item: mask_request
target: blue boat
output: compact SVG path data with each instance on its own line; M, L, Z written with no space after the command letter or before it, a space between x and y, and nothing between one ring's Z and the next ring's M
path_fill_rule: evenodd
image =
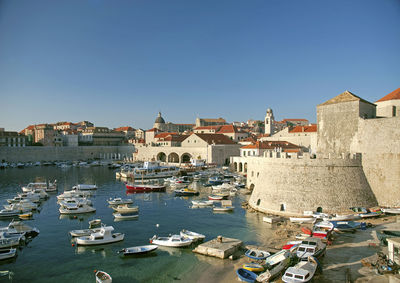
M239 280L246 282L251 282L249 283L255 282L258 275L253 272L250 271L243 268L239 268L241 269L236 270L236 274L238 275Z
M361 222L349 221L330 221L334 226L333 230L342 232L349 231L353 231L361 228Z
M252 259L257 260L263 260L270 256L271 254L269 252L255 249L250 249L245 252L245 256L246 256Z

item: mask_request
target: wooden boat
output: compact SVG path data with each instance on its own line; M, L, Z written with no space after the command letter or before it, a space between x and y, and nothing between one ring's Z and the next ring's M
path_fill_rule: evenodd
M14 248L11 248L7 249L0 249L0 260L3 260L15 257L16 255L16 249Z
M156 245L146 245L142 246L138 246L125 248L117 252L119 253L123 253L125 257L126 256L133 255L145 254L150 253L156 250L159 247Z
M317 218L311 217L304 217L298 218L294 217L290 217L290 222L295 223L315 223L316 219Z
M129 183L125 184L127 190L131 192L162 192L166 190L166 186L164 185L142 184L144 183L139 184L135 183Z
M376 230L376 234L379 241L380 241L381 245L386 245L388 244L387 241L388 238L399 237L400 237L400 230Z
M320 238L313 237L309 237L309 238L303 240L299 246L296 254L298 258L305 258L311 256L318 258L319 257L324 255L326 251L326 244L323 243Z
M319 228L323 230L325 230L329 231L333 230L334 226L330 221L319 221L321 222L316 222L313 227L314 229Z
M175 194L175 196L188 196L199 195L199 191L187 188L182 188L184 189L178 189L174 190Z
M201 241L205 239L205 235L191 231L186 230L182 230L181 232L180 230L180 234L183 238L184 237L191 239L193 241Z
M240 268L236 270L236 274L237 274L239 280L245 282L249 282L251 283L256 281L257 275L255 273L245 269L241 268Z
M256 280L258 282L268 282L279 274L290 265L291 259L291 254L290 252L286 250L282 250L270 256L265 260L265 264L264 266L266 270L266 271L260 274L259 275Z
M283 244L282 250L293 250L298 247L301 243L303 241L299 240L294 240L296 241L291 241L287 242L284 246Z
M116 220L126 220L137 219L139 217L138 213L134 212L129 212L131 213L115 213L113 214Z
M252 272L260 272L264 271L264 267L260 264L256 263L246 263L244 264L243 264L242 268Z
M293 283L307 282L311 281L316 271L318 266L318 262L315 258L310 256L311 257L304 258L298 263L294 266L287 269L285 273L282 277L282 282Z
M245 252L245 256L246 256L252 259L257 260L263 260L270 256L271 254L269 252L261 250L255 249L250 249Z
M155 244L160 246L173 247L183 247L191 245L193 241L191 239L182 237L183 236L178 235L174 235L167 237L158 237L155 235L150 239L150 243Z
M301 231L305 234L310 235L312 235L312 230L308 229L310 228L305 227L301 227Z
M101 228L99 232L93 233L89 236L78 237L75 242L79 245L94 245L107 244L116 242L121 241L124 239L124 234L120 233L113 233L111 232L115 229L111 226L106 226Z
M112 207L114 211L124 214L125 213L129 213L138 212L139 208L138 206L132 206L128 204L122 204L115 207L114 206Z
M132 204L133 202L133 200L131 199L113 198L115 199L111 199L107 201L109 205L118 206L116 205L127 204Z
M112 280L111 276L107 273L103 271L96 271L95 269L95 273L96 283L112 283Z

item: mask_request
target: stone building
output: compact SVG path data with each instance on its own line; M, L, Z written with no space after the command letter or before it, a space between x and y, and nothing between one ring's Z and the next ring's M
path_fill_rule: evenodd
M341 94L317 106L317 141L316 158L306 153L296 156L290 156L286 153L276 152L265 152L263 157L246 157L247 169L247 186L253 190L249 203L251 207L264 212L287 215L300 215L305 210L313 210L322 209L327 212L348 212L348 208L352 206L400 206L399 194L400 172L400 117L396 116L384 118L376 117L376 105L361 98L348 91Z
M34 126L34 130L35 134L34 138L34 142L40 144L44 146L61 146L63 145L63 141L61 135L55 130L54 129L53 125L49 124L40 124Z
M27 137L24 135L17 132L11 131L5 131L4 128L0 128L0 146L15 147L25 147L27 142Z
M400 87L392 92L378 100L374 103L377 105L376 114L377 117L395 117L400 116Z
M111 130L106 127L88 127L80 133L79 138L79 145L102 146L116 146L121 145L125 137L124 133L116 132Z
M206 126L212 126L225 125L227 124L225 119L221 118L212 119L206 118L198 118L197 117L195 126L197 127Z
M161 115L161 112L159 112L157 117L153 126L153 128L160 130L158 131L169 132L176 132L183 133L181 132L191 131L195 125L193 124L177 124L169 122L167 124L164 119Z

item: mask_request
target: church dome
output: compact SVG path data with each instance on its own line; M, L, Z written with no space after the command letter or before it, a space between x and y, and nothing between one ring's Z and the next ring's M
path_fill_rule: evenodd
M165 122L166 121L162 118L161 113L162 112L159 112L157 117L155 121L155 123L157 123L164 124Z

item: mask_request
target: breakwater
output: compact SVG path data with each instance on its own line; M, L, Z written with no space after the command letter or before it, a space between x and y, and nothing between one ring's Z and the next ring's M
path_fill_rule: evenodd
M70 161L77 160L100 159L113 159L118 160L126 158L132 158L132 155L135 150L134 146L86 146L64 147L40 147L32 146L30 147L0 147L0 161L13 162L25 162L48 161Z

